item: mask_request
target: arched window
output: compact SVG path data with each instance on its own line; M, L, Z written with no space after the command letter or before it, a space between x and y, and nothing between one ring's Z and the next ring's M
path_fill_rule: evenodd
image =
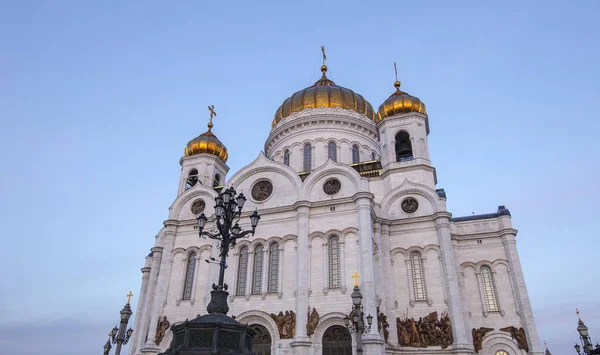
M414 297L415 301L426 301L427 299L425 285L425 278L422 257L418 252L411 253L411 264L413 284L414 293Z
M186 186L185 188L186 190L196 185L197 182L198 184L198 173L197 169L193 169L189 171L188 177L186 182Z
M196 262L196 254L191 252L188 256L184 285L183 291L182 300L190 300L191 298L192 290L194 281L194 277Z
M248 247L244 247L240 250L239 257L238 271L237 278L236 295L239 296L245 295L246 289L247 272L248 260Z
M413 159L413 153L409 135L406 131L401 131L395 135L395 141L396 161L399 162L404 161L408 161Z
M290 164L290 154L289 150L285 150L284 153L284 161L283 161L285 165L289 166Z
M269 249L269 258L268 281L268 293L278 293L279 263L279 245L276 243L272 243Z
M488 312L498 312L499 310L496 294L496 290L493 278L492 272L489 266L483 266L481 269L482 278L486 307Z
M372 161L376 160L376 156L375 152L372 152L371 155L371 160L374 160Z
M352 163L355 164L360 162L360 158L359 147L356 145L355 144L352 148Z
M312 165L312 156L311 147L310 143L306 143L304 146L304 150L303 155L304 153L303 170L304 172L308 172L311 171Z
M329 289L335 288L339 288L341 284L340 271L340 251L339 238L336 236L334 236L329 239L328 248L329 284Z
M260 294L262 290L263 263L263 255L264 249L262 245L260 245L255 248L254 257L253 273L252 290L251 294Z
M221 178L219 174L215 174L214 178L213 187L217 187L220 186L221 182Z
M328 143L328 158L335 162L337 162L337 147L335 142L332 141Z

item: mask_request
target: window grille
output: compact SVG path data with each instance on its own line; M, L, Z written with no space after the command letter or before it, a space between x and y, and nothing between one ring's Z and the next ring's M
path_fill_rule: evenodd
M330 238L328 245L328 254L329 276L329 288L339 288L341 283L340 274L340 253L339 238L336 236Z
M277 243L273 243L270 247L269 255L268 286L268 293L278 293L278 280L279 274L278 276L279 266L279 246Z
M360 162L360 158L359 149L357 145L354 145L352 148L352 163L355 164Z
M238 271L237 280L236 295L241 296L245 295L246 288L248 256L248 249L249 248L245 247L240 250L239 258Z
M284 164L288 166L290 165L290 154L289 150L285 150L284 155Z
M483 282L484 294L487 310L489 312L497 312L499 311L494 282L491 269L487 266L483 266L481 269L482 277Z
M184 287L183 291L182 300L190 300L191 298L195 270L196 262L196 253L191 253L188 257Z
M425 285L425 278L422 258L420 254L415 252L411 256L411 262L412 274L413 282L414 296L415 301L426 301L427 299Z
M253 273L252 290L251 294L260 294L262 290L263 263L263 251L264 249L262 245L260 245L255 248L254 258Z
M304 172L308 172L311 171L312 163L312 156L311 147L310 143L308 143L304 145L304 161L303 168Z
M328 147L328 159L329 157L332 161L337 162L337 147L335 142L329 142Z

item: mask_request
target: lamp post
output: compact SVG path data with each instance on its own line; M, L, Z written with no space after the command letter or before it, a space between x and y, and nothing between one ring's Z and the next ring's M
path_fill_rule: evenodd
M577 308L576 312L579 320L577 330L580 334L580 338L583 348L583 350L579 344L574 345L576 352L580 355L600 355L600 345L597 344L595 350L589 335L588 329L582 320L580 316L579 310Z
M249 234L254 235L260 217L256 210L250 215L251 229L243 231L238 222L240 218L243 207L246 201L246 197L241 192L238 196L234 188L230 187L218 195L215 199L215 218L216 230L209 232L203 230L208 219L203 212L197 218L199 230L199 235L202 239L206 237L219 241L220 257L220 268L218 284L213 284L211 294L211 300L207 308L209 314L216 313L227 314L229 308L227 304L227 286L224 282L224 275L226 266L226 260L229 250L235 246L238 240L245 237Z
M122 345L126 344L130 338L133 332L132 328L127 329L129 319L133 312L132 312L130 304L130 299L133 295L131 291L127 295L127 302L123 308L120 312L120 323L119 328L115 327L111 330L109 334L109 338L107 342L104 346L104 355L108 355L110 351L111 347L110 343L117 344L115 352L115 355L120 355Z
M352 276L354 279L354 288L351 296L354 308L350 315L350 316L344 318L344 322L347 329L352 333L356 333L356 339L357 343L356 346L358 355L363 353L362 346L362 334L366 334L370 332L373 318L370 314L366 317L367 323L365 327L364 318L364 314L362 304L362 295L358 286L358 278L361 276L355 271Z

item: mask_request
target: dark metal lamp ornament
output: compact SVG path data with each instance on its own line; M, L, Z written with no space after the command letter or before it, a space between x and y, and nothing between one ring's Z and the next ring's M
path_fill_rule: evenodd
M352 277L354 280L354 288L351 296L354 309L349 316L344 318L344 322L347 329L352 333L356 333L357 346L356 346L358 354L362 354L362 341L361 334L368 334L371 330L373 318L370 314L365 317L363 310L362 301L363 297L358 286L358 278L361 276L355 271ZM363 321L366 317L367 324Z

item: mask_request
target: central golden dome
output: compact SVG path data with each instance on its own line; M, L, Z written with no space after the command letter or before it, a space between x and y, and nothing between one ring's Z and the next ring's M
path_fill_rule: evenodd
M375 120L375 113L371 104L360 95L349 89L337 85L332 81L326 77L327 66L323 65L321 69L323 76L313 85L297 92L283 102L276 112L272 123L272 127L278 124L282 119L291 115L292 113L299 112L305 109L322 107L331 108L339 108L351 110L364 115L370 119Z

